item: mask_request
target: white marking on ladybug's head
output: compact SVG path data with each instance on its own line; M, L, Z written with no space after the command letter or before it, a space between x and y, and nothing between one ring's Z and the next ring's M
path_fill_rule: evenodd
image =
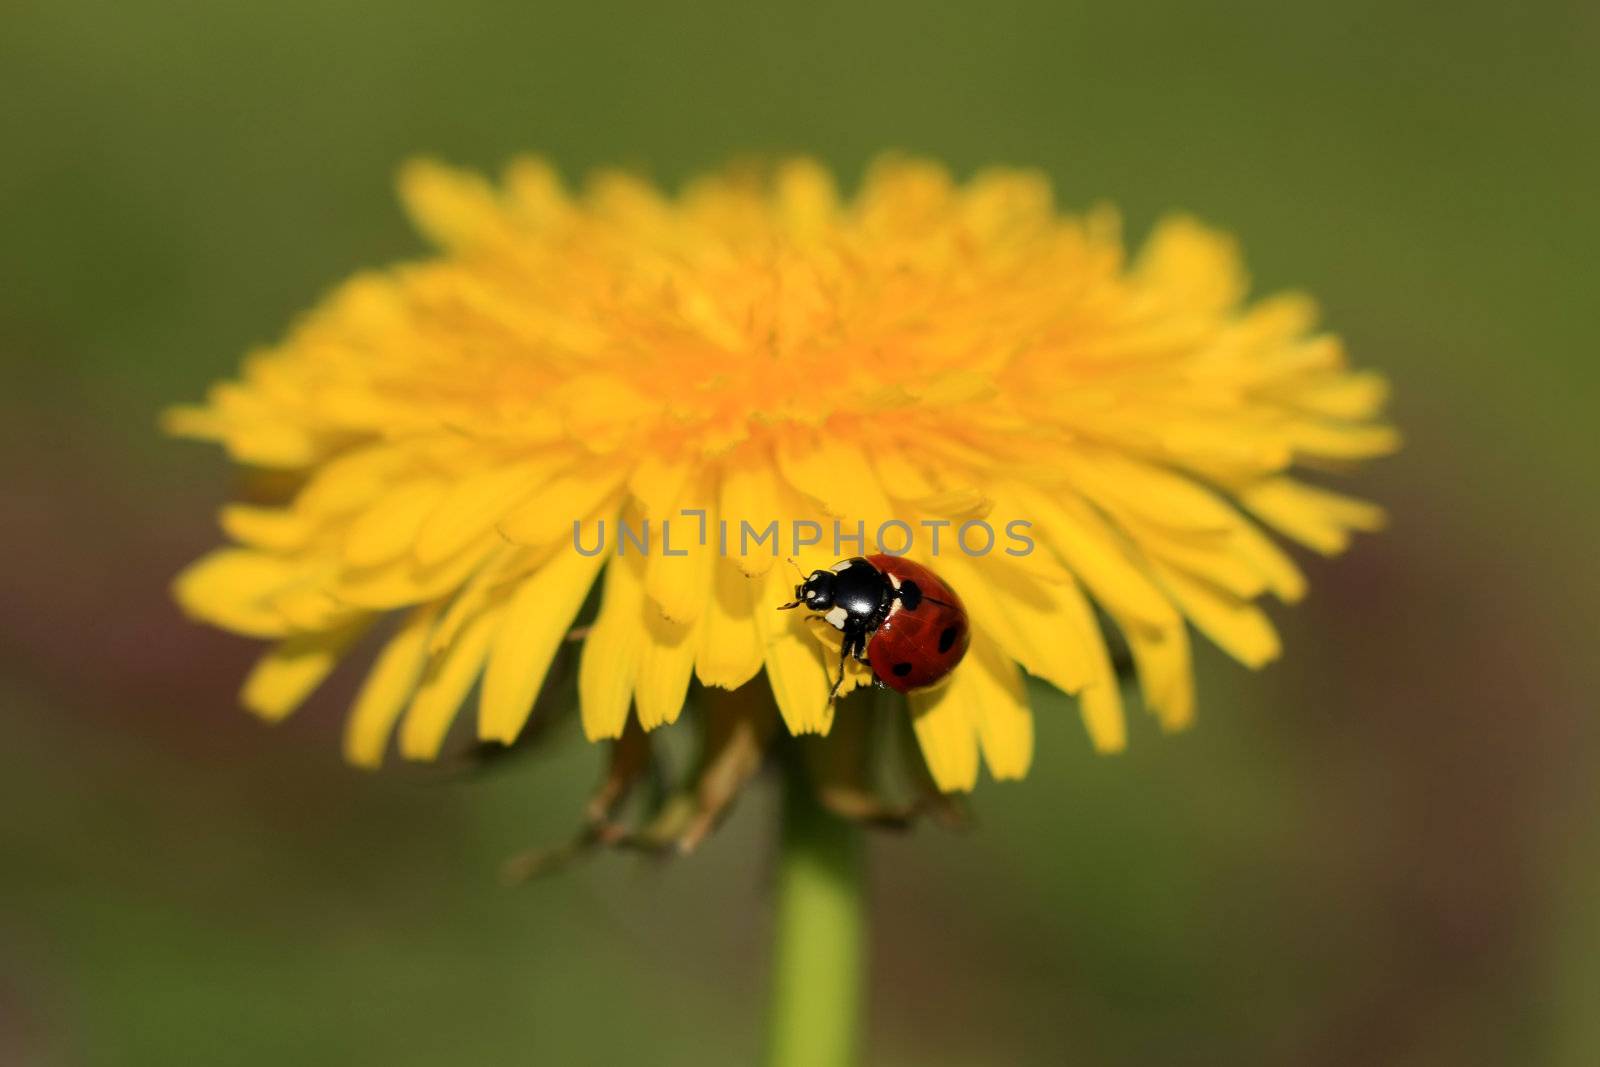
M888 578L892 584L893 588L897 590L901 588L901 580L899 576L892 574L888 574Z
M824 614L824 620L837 629L843 629L848 618L848 610L842 606L836 606Z
M852 568L854 565L853 560L847 559L835 565L831 568L834 573L841 573Z

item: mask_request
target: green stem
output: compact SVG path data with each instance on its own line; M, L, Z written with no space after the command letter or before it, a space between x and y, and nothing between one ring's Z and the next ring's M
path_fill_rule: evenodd
M777 903L767 1061L770 1067L844 1067L857 1061L864 974L863 850L857 826L822 809L798 760L789 765L776 891Z

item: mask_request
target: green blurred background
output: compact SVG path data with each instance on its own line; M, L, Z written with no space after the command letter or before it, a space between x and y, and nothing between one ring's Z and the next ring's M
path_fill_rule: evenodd
M1239 233L1260 289L1308 288L1361 363L1391 373L1408 448L1353 486L1393 508L1393 529L1333 563L1308 559L1314 594L1282 619L1288 655L1260 676L1203 655L1198 727L1168 739L1140 720L1127 755L1096 759L1066 701L1041 703L1039 757L1026 783L979 788L976 833L919 832L873 841L871 1063L1507 1064L1600 1062L1600 834L1595 831L1595 349L1600 13L1596 5L1212 4L650 4L114 4L10 3L0 15L0 447L0 1063L747 1063L760 1052L774 797L758 788L693 861L660 866L612 855L517 891L495 883L504 856L568 832L598 758L575 737L500 774L399 769L368 777L338 763L336 738L347 682L273 730L234 707L251 644L185 624L165 597L169 576L216 538L210 516L230 484L219 453L158 438L155 412L199 393L344 274L421 251L390 195L395 164L419 150L485 169L532 148L573 174L609 161L671 180L748 152L812 151L851 176L884 147L934 154L962 172L993 161L1044 167L1067 205L1115 199L1137 235L1163 210L1181 206Z

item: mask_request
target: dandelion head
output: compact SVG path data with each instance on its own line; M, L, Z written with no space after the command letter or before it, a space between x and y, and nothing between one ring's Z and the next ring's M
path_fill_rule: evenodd
M551 673L575 672L578 716L589 739L616 739L607 804L690 700L703 757L690 791L701 831L780 733L827 735L835 771L858 763L867 705L906 724L907 752L934 794L970 790L984 764L997 779L1024 775L1033 755L1027 676L1076 696L1089 742L1107 752L1125 744L1124 697L1107 643L1128 651L1143 707L1172 729L1194 714L1190 628L1251 668L1274 659L1280 643L1259 599L1298 600L1306 583L1279 538L1331 555L1382 520L1378 509L1305 479L1394 449L1382 378L1353 370L1303 295L1252 300L1233 239L1184 216L1165 220L1131 257L1110 209L1061 214L1039 174L994 169L961 184L931 162L896 158L876 164L849 198L811 161L725 170L668 195L629 173L599 173L573 192L539 160L515 161L498 184L427 161L403 168L400 195L434 255L350 279L201 403L167 413L171 433L215 441L272 487L221 510L227 542L178 577L176 598L196 619L274 643L244 681L243 703L268 720L288 716L355 647L365 672L344 730L348 759L375 766L392 742L406 758L434 759L459 717L485 742L512 743L561 699ZM839 634L800 612L779 612L802 574L835 564L842 529L846 555L909 553L959 591L971 620L970 653L940 686L901 698L829 699ZM848 665L846 689L872 681L865 667Z

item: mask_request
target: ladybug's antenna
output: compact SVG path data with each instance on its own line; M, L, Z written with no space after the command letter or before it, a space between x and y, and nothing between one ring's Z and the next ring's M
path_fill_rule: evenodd
M803 581L808 577L805 573L791 557L786 557L787 562L799 573ZM779 606L778 610L790 610L800 606L802 600L796 599L795 601L785 604Z

